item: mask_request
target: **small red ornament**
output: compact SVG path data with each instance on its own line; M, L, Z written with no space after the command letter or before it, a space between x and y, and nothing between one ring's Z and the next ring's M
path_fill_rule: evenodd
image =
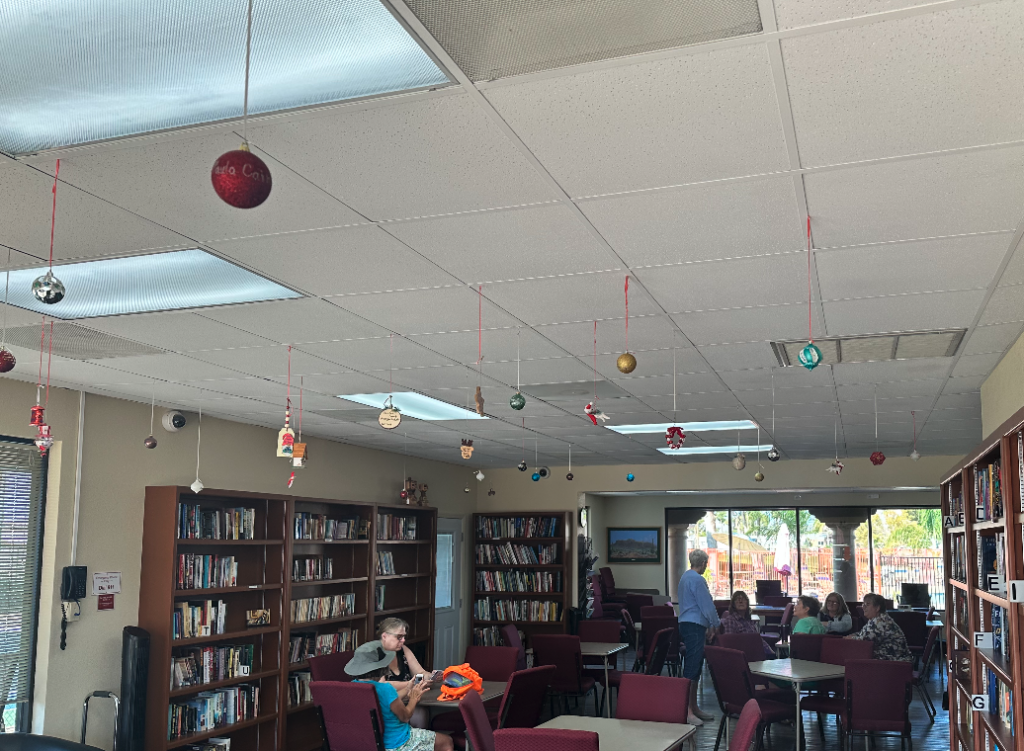
M5 348L0 350L0 373L6 373L11 371L15 367L16 359L14 355L8 350Z
M874 466L878 466L882 465L886 458L884 454L880 451L874 451L870 456L870 460Z
M31 408L30 426L34 426L38 427L45 424L44 415L44 406L37 404Z
M680 427L672 426L666 430L666 444L669 449L681 449L685 440L685 435Z
M243 143L239 149L224 153L216 161L211 172L211 178L214 189L220 198L227 203L237 208L247 209L259 206L268 198L272 187L272 178L268 167L259 157L251 153L247 144Z

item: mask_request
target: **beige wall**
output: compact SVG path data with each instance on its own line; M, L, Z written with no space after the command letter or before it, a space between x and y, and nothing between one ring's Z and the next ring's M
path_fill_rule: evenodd
M986 437L1024 405L1024 378L1021 377L1024 372L1024 335L1022 335L1008 351L981 387L982 417L982 434Z
M53 389L47 415L59 443L53 448L46 526L34 725L37 731L78 741L82 701L89 692L103 689L119 692L121 628L137 622L144 498L146 485L189 485L195 477L196 420L193 414L184 430L172 434L157 428L158 449L149 451L141 445L149 430L149 405L90 395L86 395L82 467L78 563L93 571L122 571L122 589L113 612L97 612L95 596L86 597L80 622L69 624L67 651L58 648L60 611L58 582L61 568L70 563L74 498L79 392ZM214 419L203 419L201 479L208 488L280 493L375 502L394 502L401 487L403 456L316 439L309 439L309 466L299 471L291 492L285 487L289 469L284 461L273 459L276 431ZM475 497L464 492L468 476L465 467L409 458L408 473L431 487L431 500L442 516L465 517L472 513ZM34 403L34 387L14 380L0 382L0 433L31 438L28 426L29 407ZM89 742L106 749L112 746L111 710L97 700L91 712ZM463 599L468 602L470 578L464 576ZM469 620L463 619L464 644Z

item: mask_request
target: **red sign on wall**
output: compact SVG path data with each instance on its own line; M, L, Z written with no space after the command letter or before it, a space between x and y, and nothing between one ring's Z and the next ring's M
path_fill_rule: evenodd
M114 602L115 594L102 594L98 596L98 610L102 611L107 610L114 610Z

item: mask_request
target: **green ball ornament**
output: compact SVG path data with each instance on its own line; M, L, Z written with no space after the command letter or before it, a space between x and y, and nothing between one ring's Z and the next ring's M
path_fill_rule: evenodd
M798 357L800 364L804 366L807 370L812 370L818 366L822 359L822 355L821 350L810 341L800 352Z
M517 393L510 398L509 402L512 409L517 411L521 410L525 407L526 401L525 397L521 393Z

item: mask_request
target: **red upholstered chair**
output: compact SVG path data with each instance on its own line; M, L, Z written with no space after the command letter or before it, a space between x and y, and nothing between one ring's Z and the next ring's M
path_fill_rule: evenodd
M628 593L625 597L626 601L626 606L634 621L642 621L641 612L641 608L653 606L653 595Z
M615 715L616 719L677 723L683 724L687 722L691 681L685 678L678 678L659 676L651 676L634 673L625 673L621 677Z
M641 662L641 666L646 670L648 657L652 652L654 647L653 636L662 630L668 629L674 631L678 631L678 619L674 616L661 616L651 617L643 621L640 641L641 645L638 657Z
M599 569L599 575L601 579L603 601L607 604L620 603L624 606L626 598L624 593L619 593L616 588L613 571L608 567L603 567Z
M752 699L756 701L766 725L787 719L800 721L795 716L795 695L792 691L776 690L770 694L766 691L754 691L745 656L738 650L709 646L704 651L722 713L722 717L714 751L719 749L729 719L739 717L746 704Z
M321 682L326 681L338 681L347 682L352 681L353 677L344 672L344 668L354 655L353 651L342 652L313 657L309 659L309 667L312 680Z
M362 682L314 681L310 685L313 700L320 712L323 734L327 740L330 751L384 751L382 714L375 689L370 684Z
M836 637L828 637L823 634L792 634L790 638L790 658L816 662L820 662L822 643L825 639L830 639Z
M738 633L736 634L719 634L717 637L717 644L722 647L730 649L735 649L743 652L748 662L757 662L765 660L763 645L763 641L760 635L753 633Z
M911 652L915 657L921 657L928 635L928 629L926 624L927 616L924 612L897 609L888 612L889 616L894 620L904 633Z
M639 633L635 628L635 622L627 609L622 609L622 615L623 623L626 629L626 638L628 643L634 647L635 655L635 660L633 669L636 670L640 661L640 640Z
M756 701L751 699L744 706L740 714L727 751L749 751L753 744L755 737L757 737L762 718L761 712Z
M582 670L582 657L579 637L574 635L554 634L539 634L532 637L535 665L551 665L557 668L549 686L552 700L552 716L555 715L553 704L554 696L562 696L566 712L569 708L568 698L583 699L585 704L587 694L594 691L597 715L600 716L600 708L596 701L597 693L595 680L588 676L584 676Z
M845 664L846 707L841 717L841 726L852 746L853 735L899 734L902 750L903 744L910 741L912 747L909 710L913 689L913 672L910 662L876 660L851 660Z
M459 702L459 713L464 723L469 741L474 751L495 751L495 747L492 726L480 697L475 691L469 691ZM451 711L444 714L456 714Z
M578 634L581 642L620 643L620 628L618 623L607 620L600 621L594 620L583 620L578 625Z
M512 624L507 624L501 627L500 631L504 645L508 647L515 647L518 651L516 670L524 670L527 666L525 649L523 645L517 628Z
M591 576L593 597L592 604L593 607L589 619L594 620L602 620L606 619L621 622L622 618L622 612L625 606L622 602L605 603L601 591L601 585L600 576L595 574Z
M791 630L791 624L794 606L792 602L788 602L785 606L780 622L775 630L766 629L762 635L773 644L779 642L786 642Z
M822 715L832 715L841 716L845 708L845 700L844 696L845 684L844 678L817 682L816 693L801 699L801 709L817 713L819 732L824 742L825 738ZM844 665L851 660L870 659L873 652L873 645L872 641L835 638L830 638L823 641L821 645L820 662L838 665ZM840 731L840 742L842 743L842 735Z
M940 626L933 626L929 631L928 637L922 652L920 665L919 669L913 672L913 683L918 690L931 722L935 722L936 710L924 684L927 678L931 663L939 637Z
M670 605L652 605L650 606L642 606L640 614L641 618L641 622L645 619L653 617L664 617L677 618L674 607Z
M510 646L497 647L493 646L471 646L466 649L465 661L486 681L507 681L515 670L518 660L518 650Z
M644 674L652 676L660 675L663 671L671 642L674 636L678 640L678 630L674 627L660 629L653 636L649 634L645 643L646 649Z
M539 723L547 690L556 669L550 665L513 672L507 681L505 691L497 706L493 706L494 701L484 702L484 710L492 730L504 727L534 727ZM465 732L466 727L463 716L455 712L442 712L434 717L431 726L432 730L453 734Z
M576 730L537 728L535 729L511 729L497 731L494 736L495 751L599 751L599 735L595 732Z

